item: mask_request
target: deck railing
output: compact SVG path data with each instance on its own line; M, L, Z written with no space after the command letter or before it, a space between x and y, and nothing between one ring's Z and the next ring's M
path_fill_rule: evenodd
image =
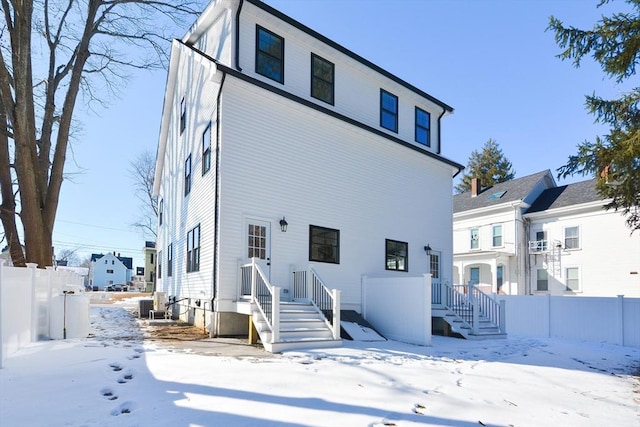
M241 265L241 290L243 295L251 295L252 302L254 302L261 313L271 332L271 339L272 343L279 341L279 322L280 302L279 297L280 289L270 284L264 273L256 261L256 258L252 258L250 264Z
M506 329L505 324L505 307L503 302L499 302L487 294L483 292L470 282L468 285L452 285L444 283L439 286L440 289L434 293L432 290L433 303L440 305L452 311L471 327L473 333L477 332L480 324L480 319L487 320L494 325L499 327L500 331L504 333ZM434 299L438 296L438 300Z
M335 289L331 290L326 286L316 271L311 266L306 270L293 270L293 296L294 300L306 300L310 302L323 313L326 322L331 327L334 339L340 339L340 291Z

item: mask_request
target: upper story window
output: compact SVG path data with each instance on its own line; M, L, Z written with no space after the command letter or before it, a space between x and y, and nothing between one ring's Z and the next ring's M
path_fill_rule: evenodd
M543 269L538 269L537 271L536 286L536 290L539 291L547 291L549 290L548 285L548 274L547 270Z
M211 162L211 124L210 122L203 134L202 141L202 175L206 174L210 170Z
M185 196L189 194L191 189L191 155L189 155L186 160L185 162L184 175L184 194Z
M430 114L427 112L415 106L415 141L428 147L430 147Z
M172 275L173 259L173 255L172 244L169 244L167 248L167 273L168 277L171 277Z
M280 83L284 83L284 38L281 37L259 26L256 26L256 62L255 69L256 73L267 77Z
M340 263L339 254L340 243L339 242L339 230L310 225L309 230L309 260L314 261L339 264Z
M187 272L199 271L200 251L200 224L191 230L187 234Z
M564 249L579 249L580 247L579 233L579 229L578 225L573 227L568 227L564 229Z
M539 251L546 251L548 246L547 237L547 232L545 231L537 231L536 234L536 249Z
M398 97L382 89L381 88L380 97L380 126L397 133L398 131Z
M154 262L154 254L152 253L150 253L150 264L153 264Z
M333 63L322 58L312 53L311 56L311 96L333 105L334 105L334 72L335 68Z
M470 249L478 249L479 247L479 229L475 228L471 228L473 229L470 229Z
M387 239L385 241L385 249L386 261L385 268L386 270L401 271L408 271L408 243Z
M180 129L180 133L181 135L184 131L186 127L186 102L184 96L181 101L180 110L180 124L179 122Z
M164 206L163 199L160 199L159 204L158 211L158 215L159 225L162 225L163 223L163 214Z
M493 225L492 230L492 243L493 247L499 247L503 246L503 239L502 226L501 224L499 225Z
M114 270L112 269L107 269L106 272L108 274L113 274L114 272Z
M566 291L571 292L580 292L580 286L579 267L568 267L565 271L565 281Z

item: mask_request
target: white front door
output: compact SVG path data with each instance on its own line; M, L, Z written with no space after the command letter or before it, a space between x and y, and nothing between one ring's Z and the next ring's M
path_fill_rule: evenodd
M428 258L429 262L429 271L431 275L432 281L432 287L440 286L441 280L441 269L440 260L441 256L440 252L436 251L432 251Z
M270 267L271 263L270 248L270 222L248 219L246 227L246 249L245 254L249 260L255 257L261 269L270 281Z

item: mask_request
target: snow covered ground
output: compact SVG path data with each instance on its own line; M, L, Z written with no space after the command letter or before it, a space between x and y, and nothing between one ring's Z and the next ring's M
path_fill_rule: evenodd
M342 348L287 353L265 358L259 350L250 356L212 356L143 340L137 321L122 304L91 307L92 339L38 342L8 358L4 369L0 369L0 423L1 427L26 426L324 426L519 426L640 426L640 384L636 375L640 367L640 349L601 344L510 336L507 340L479 341L434 337L431 348L392 342L345 342Z

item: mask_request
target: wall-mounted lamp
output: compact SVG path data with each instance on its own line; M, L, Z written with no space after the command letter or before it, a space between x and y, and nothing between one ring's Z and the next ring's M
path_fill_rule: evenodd
M432 249L428 243L425 247L424 245L424 250L426 254L426 255L430 255L432 250Z
M286 232L287 230L288 224L284 216L283 217L279 222L281 229L282 232Z

